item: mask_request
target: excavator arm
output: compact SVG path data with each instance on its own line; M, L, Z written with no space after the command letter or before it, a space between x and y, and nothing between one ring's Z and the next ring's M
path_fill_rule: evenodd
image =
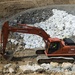
M8 21L4 23L2 27L2 40L3 46L2 51L3 49L3 55L5 53L6 45L8 41L8 37L10 32L17 32L22 33L35 34L41 36L44 40L47 45L48 39L49 38L51 37L43 30L43 29L31 26L27 26L26 24L18 24L18 27L15 27L9 26Z

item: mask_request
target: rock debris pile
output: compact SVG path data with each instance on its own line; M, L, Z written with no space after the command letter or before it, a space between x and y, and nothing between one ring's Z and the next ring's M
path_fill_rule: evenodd
M57 37L58 38L63 39L64 38L68 38L72 36L75 36L75 30L74 32L75 28L75 16L71 14L68 14L66 11L54 9L52 10L53 14L50 18L43 22L33 24L33 26L31 23L31 26L39 27L45 30L47 33L48 34L53 38ZM32 48L30 49L34 48L43 47L45 46L45 44L43 40L40 36L29 34L20 34L23 38L26 45L25 44L25 48Z
M23 65L18 65L18 64L14 66L14 65L10 63L5 65L2 70L2 73L5 74L12 74L16 75L17 73L22 74L24 74L35 73L33 72L38 73L44 73L45 75L45 73L49 74L47 73L51 74L51 73L53 74L52 75L56 75L58 74L54 74L52 73L60 73L60 75L72 75L73 74L74 75L75 73L74 74L75 70L75 64L67 63L69 62L60 64L56 62L51 62L50 64L46 64L44 63L40 65L35 64L29 65L31 64ZM66 66L66 64L67 64L67 65Z

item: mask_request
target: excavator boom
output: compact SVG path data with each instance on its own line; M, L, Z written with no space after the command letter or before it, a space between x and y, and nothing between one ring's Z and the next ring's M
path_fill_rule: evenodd
M28 26L25 24L18 24L18 27L13 27L9 26L8 21L7 22L6 21L2 27L2 35L3 49L3 55L5 53L6 45L8 41L8 37L10 32L17 32L22 33L35 34L41 36L44 40L46 42L49 40L47 39L51 37L43 30L43 29L35 27L29 26Z

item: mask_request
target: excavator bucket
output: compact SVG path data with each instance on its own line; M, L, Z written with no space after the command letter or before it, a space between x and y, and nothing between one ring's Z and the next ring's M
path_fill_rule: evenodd
M9 61L13 58L14 52L11 50L8 51L7 50L3 56L7 61Z

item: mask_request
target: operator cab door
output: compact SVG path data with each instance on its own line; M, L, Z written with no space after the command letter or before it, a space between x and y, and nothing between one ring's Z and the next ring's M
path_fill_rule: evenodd
M60 46L60 42L51 42L50 45L50 47L48 51L48 54L50 54L60 49L61 45Z

